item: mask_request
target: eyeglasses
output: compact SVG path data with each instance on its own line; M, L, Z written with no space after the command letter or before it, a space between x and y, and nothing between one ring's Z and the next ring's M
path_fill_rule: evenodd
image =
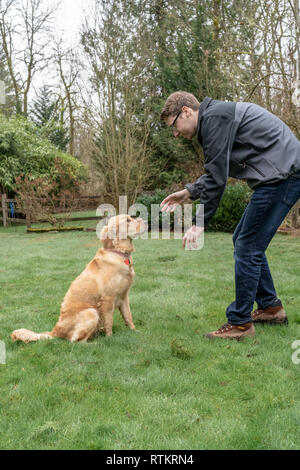
M175 127L175 124L178 118L182 111L180 110L177 115L172 124L171 123L171 127Z

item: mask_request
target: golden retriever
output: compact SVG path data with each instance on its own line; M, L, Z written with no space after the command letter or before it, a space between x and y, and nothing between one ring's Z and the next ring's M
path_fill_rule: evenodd
M12 339L22 341L26 343L43 339L50 339L56 337L65 338L73 342L85 342L101 328L107 336L112 335L113 317L114 308L118 308L127 326L131 329L135 329L130 308L128 295L134 276L131 253L134 249L132 239L145 231L145 226L142 218L134 219L128 215L123 214L111 218L106 226L102 230L100 236L103 247L98 250L94 258L89 262L84 270L72 283L63 300L58 321L51 332L35 333L26 329L15 330L11 335Z

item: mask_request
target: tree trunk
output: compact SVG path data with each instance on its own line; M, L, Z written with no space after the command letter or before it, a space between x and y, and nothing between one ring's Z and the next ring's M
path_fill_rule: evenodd
M3 226L6 227L8 226L7 209L7 204L6 200L7 198L6 194L2 194L1 203L2 201L2 210L3 222Z

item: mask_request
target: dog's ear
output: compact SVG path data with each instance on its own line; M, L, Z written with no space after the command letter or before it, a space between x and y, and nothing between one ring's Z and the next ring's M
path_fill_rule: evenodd
M100 235L100 240L104 248L113 248L114 246L113 241L109 236L109 229L107 225L102 228Z

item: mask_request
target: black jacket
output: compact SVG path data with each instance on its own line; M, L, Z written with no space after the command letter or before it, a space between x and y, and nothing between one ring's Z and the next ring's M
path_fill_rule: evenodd
M194 182L185 186L191 194L192 201L200 198L200 203L204 205L204 226L208 224L217 209L223 194L229 176L246 180L249 186L253 189L261 185L277 182L300 170L300 143L286 124L273 114L256 104L239 102L223 102L206 97L201 104L199 109L197 137L199 142L203 148L206 173ZM196 223L195 216L192 223Z

